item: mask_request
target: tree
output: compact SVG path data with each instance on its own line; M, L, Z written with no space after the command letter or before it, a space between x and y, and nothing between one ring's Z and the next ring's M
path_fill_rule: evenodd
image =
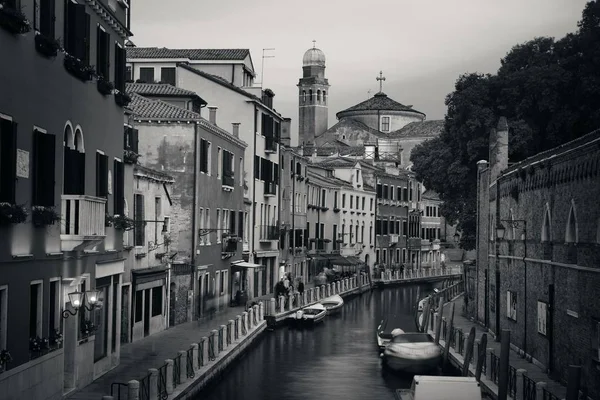
M413 170L426 187L438 192L442 201L442 213L449 223L457 223L462 234L460 246L468 250L475 249L477 181L477 161L488 159L489 134L500 116L507 117L509 124L509 159L515 162L579 137L600 127L600 1L589 1L584 10L576 32L556 41L552 38L541 37L513 47L503 60L496 76L473 73L460 76L455 85L455 91L446 97L447 112L443 131L439 137L425 142L415 148L412 153Z

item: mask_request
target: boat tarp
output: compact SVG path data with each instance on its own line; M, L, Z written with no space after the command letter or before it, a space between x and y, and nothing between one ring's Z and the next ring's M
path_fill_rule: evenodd
M401 327L406 318L402 318L399 316L393 315L389 315L391 316L384 317L378 332L379 336L385 339L391 339L392 337L391 332L395 329L397 329Z

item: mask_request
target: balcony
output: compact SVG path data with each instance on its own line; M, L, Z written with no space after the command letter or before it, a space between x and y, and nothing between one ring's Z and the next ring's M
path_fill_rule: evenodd
M277 226L264 225L260 225L262 226L259 226L259 240L262 242L266 242L279 240L279 230Z
M399 236L396 234L393 234L389 235L389 241L390 245L399 243L398 242Z
M276 194L276 187L275 182L264 182L264 196L267 197L274 197Z
M224 174L222 178L222 186L223 190L227 190L229 191L233 190L234 186L234 178L233 174L230 175Z
M265 142L265 153L276 153L277 151L277 143L274 138L268 137L266 137Z
M91 196L79 195L61 195L61 247L62 251L71 251L94 245L105 238L106 199Z

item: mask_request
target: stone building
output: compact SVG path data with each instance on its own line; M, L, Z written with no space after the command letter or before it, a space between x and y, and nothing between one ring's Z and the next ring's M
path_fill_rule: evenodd
M238 244L238 238L243 236L245 218L243 196L243 169L246 144L237 137L219 128L196 113L159 100L132 93L132 107L139 139L140 165L171 175L174 181L170 199L172 203L170 219L170 249L169 302L169 326L196 319L228 307L234 293L231 286L232 265L241 259L242 248ZM136 257L146 252L142 246L135 246Z
M282 231L280 238L281 259L279 277L288 272L295 277L306 277L307 268L306 249L303 239L307 224L307 170L308 160L292 149L281 146L280 201L280 216Z
M471 286L472 297L467 311L496 334L503 329L511 329L511 343L534 362L549 370L554 379L566 381L567 366L574 364L582 366L582 386L592 398L600 397L599 351L600 319L599 307L600 281L600 250L600 208L597 200L600 194L600 130L550 150L543 152L518 163L510 164L508 157L508 126L503 117L490 135L490 162L482 161L478 163L477 261Z
M36 7L34 0L4 1L0 29L1 61L0 66L0 253L0 351L7 350L12 358L0 366L0 396L4 399L62 399L63 395L88 384L120 362L120 326L113 327L113 321L118 320L121 300L119 295L124 269L122 231L106 225L106 216L123 213L124 195L123 138L125 68L123 43L130 34L124 7L93 7L87 2L57 2L54 7ZM68 37L63 50L55 39Z

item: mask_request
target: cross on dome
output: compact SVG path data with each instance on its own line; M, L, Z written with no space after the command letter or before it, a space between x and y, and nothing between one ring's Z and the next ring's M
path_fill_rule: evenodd
M379 81L380 87L380 93L382 93L382 89L383 81L387 80L386 79L383 75L382 71L380 71L379 77L376 78L377 81Z
M311 41L313 42L313 48L316 48L316 40Z

